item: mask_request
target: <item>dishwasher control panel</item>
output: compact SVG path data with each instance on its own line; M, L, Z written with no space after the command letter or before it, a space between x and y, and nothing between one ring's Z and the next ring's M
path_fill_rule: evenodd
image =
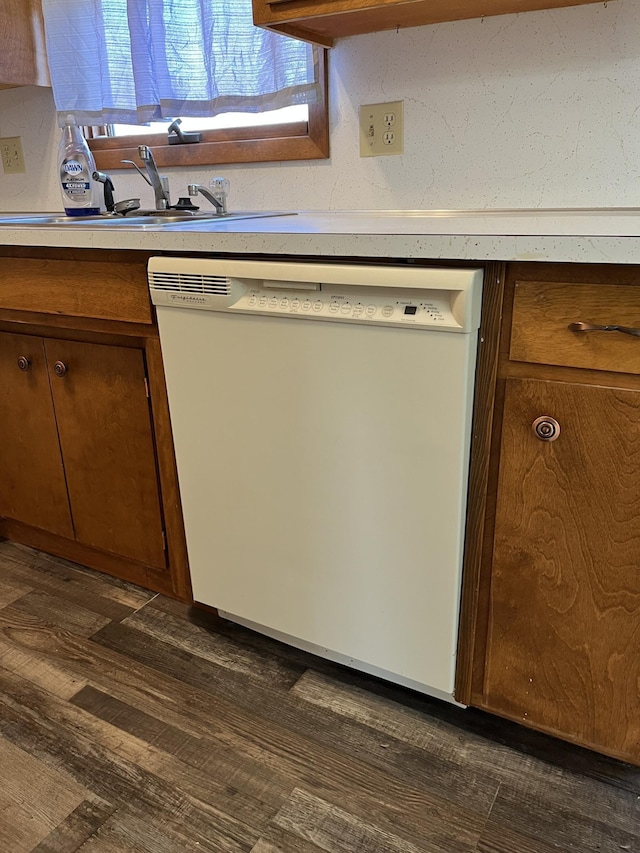
M311 319L391 325L404 325L444 329L459 328L459 324L455 321L450 304L450 294L431 291L425 293L405 294L397 291L379 292L383 289L353 288L350 292L343 288L336 292L330 286L318 292L300 292L290 289L277 289L253 287L249 286L244 294L226 310L281 316L297 315Z
M151 257L148 269L150 293L154 306L171 308L297 318L313 321L389 326L470 333L479 327L483 273L481 269L443 268L412 266L321 264L269 261Z

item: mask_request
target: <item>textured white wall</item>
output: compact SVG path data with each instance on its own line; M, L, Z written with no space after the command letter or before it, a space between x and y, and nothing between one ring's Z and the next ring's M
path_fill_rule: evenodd
M640 206L640 4L633 0L614 0L609 3L451 23L344 39L330 53L330 110L331 160L302 163L169 170L173 197L186 194L187 182L206 182L217 172L232 180L230 207L264 209L423 209L434 208ZM60 210L55 164L58 135L50 90L33 88L0 91L0 136L22 135L28 172L25 176L0 174L0 210ZM359 104L404 99L406 152L401 156L360 159L357 121ZM142 196L144 205L153 202L141 178L127 170L114 173L117 197Z

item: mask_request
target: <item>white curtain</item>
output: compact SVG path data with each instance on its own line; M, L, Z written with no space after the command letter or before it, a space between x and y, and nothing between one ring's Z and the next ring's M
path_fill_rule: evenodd
M43 0L48 59L57 111L61 126L66 115L72 112L78 124L97 125L112 123L142 124L163 118L212 116L227 111L258 112L317 100L316 66L311 45L253 27L251 15L251 0Z

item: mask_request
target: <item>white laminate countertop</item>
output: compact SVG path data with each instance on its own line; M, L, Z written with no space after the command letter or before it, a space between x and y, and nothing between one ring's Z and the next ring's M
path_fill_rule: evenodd
M640 263L640 208L611 209L432 211L301 211L295 214L229 221L198 221L175 224L138 226L124 222L109 227L87 221L56 226L2 225L2 217L12 215L0 213L0 245L154 250L166 252L199 252L213 254L318 255L369 258L381 257L477 260L513 260L606 263Z

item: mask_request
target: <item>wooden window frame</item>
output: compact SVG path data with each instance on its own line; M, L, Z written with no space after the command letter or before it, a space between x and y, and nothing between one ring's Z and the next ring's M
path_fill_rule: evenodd
M122 159L138 160L138 145L143 144L151 146L158 166L165 168L170 167L215 165L317 159L327 159L329 155L328 96L327 51L320 49L318 53L318 67L320 98L317 103L310 104L308 122L253 127L203 131L201 143L169 145L167 134L138 134L116 137L101 136L92 138L89 132L87 140L99 170L123 169Z

